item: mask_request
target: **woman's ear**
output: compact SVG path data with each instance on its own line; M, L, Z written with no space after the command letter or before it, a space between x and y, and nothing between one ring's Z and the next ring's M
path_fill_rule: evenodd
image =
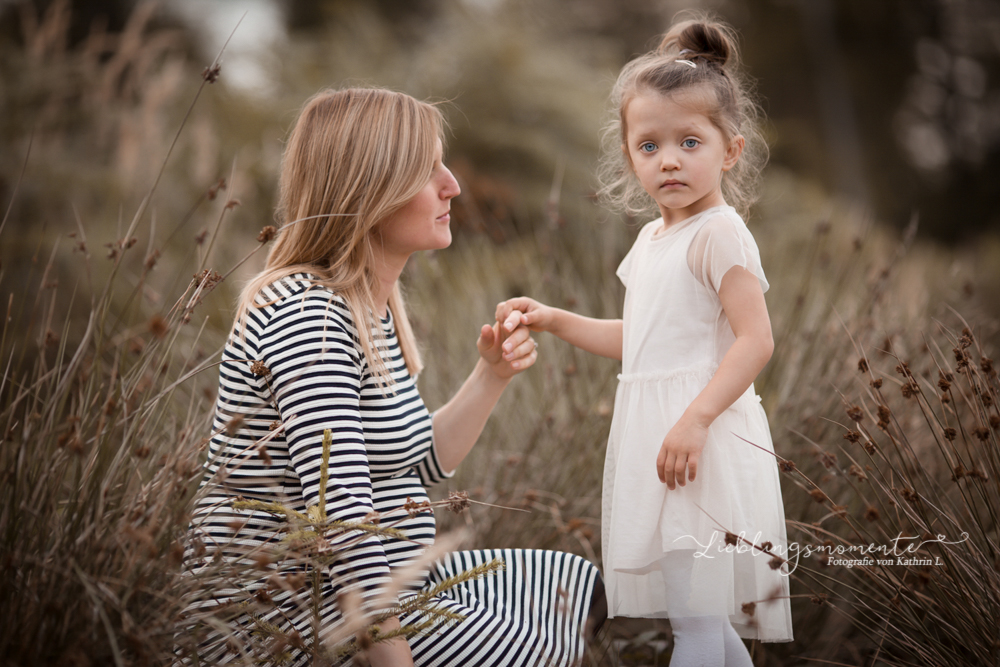
M745 146L745 138L741 135L736 135L730 142L724 157L723 167L723 171L729 171L734 167L742 153Z

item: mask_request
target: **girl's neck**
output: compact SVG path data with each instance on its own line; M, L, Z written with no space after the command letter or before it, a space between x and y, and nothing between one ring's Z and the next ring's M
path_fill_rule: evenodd
M663 221L663 229L668 229L677 224L696 216L707 210L721 206L726 206L727 204L720 190L716 191L695 203L694 205L678 209L673 209L660 205L659 207Z

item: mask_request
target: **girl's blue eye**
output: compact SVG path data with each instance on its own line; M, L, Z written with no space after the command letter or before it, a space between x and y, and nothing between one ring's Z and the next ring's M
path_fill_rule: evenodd
M656 145L652 142L645 142L639 146L639 151L648 153L653 151L656 149Z
M695 139L688 138L690 139L685 139L682 143L682 147L690 149L696 148L699 142Z

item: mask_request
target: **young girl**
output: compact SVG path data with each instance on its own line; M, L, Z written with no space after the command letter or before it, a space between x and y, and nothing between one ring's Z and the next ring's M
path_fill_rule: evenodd
M753 106L737 77L735 41L726 25L688 20L671 28L657 49L625 66L612 95L619 114L620 152L616 146L603 193L636 213L636 195L652 197L663 217L645 225L616 272L626 286L623 320L593 320L522 297L499 304L497 317L511 331L520 323L535 331L547 331L587 351L623 361L604 474L603 549L609 616L670 618L676 644L671 665L752 665L739 636L767 641L792 640L787 567L748 543L785 554L786 537L778 474L766 417L752 383L772 354L773 344L763 293L768 288L754 240L732 203L743 209L752 201L750 186L761 162ZM727 531L748 540L727 545Z

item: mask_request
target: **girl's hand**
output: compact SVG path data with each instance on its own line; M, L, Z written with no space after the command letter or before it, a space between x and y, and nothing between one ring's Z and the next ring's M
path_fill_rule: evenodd
M498 320L493 326L483 325L477 345L480 355L491 371L500 379L508 379L533 365L537 359L537 344L530 336L529 330L523 326L517 327L511 332L507 331ZM520 318L520 312L515 311L510 314L511 319Z
M498 304L496 311L496 321L501 324L506 332L513 332L517 326L522 325L533 331L549 331L552 325L554 309L527 297L517 297Z
M665 483L671 491L677 486L685 486L686 481L695 481L699 459L706 442L708 428L683 415L665 437L657 459L657 471L660 481Z

